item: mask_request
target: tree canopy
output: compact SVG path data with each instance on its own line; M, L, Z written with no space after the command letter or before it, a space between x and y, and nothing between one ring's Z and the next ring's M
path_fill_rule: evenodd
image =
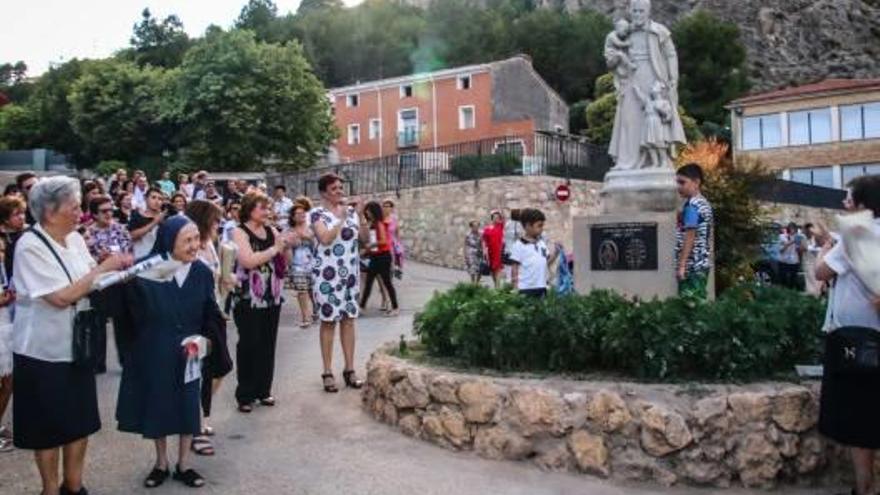
M680 77L679 86L680 99L696 119L701 122L725 123L728 118L724 105L742 95L749 89L746 68L746 51L740 40L739 28L734 24L721 20L704 10L699 10L684 18L673 26L672 35L678 52Z
M187 161L215 169L239 169L260 168L264 159L277 159L293 165L307 165L328 146L335 134L329 103L319 80L313 75L298 43L282 45L259 43L251 31L211 32L189 51L181 67L175 93L178 100L178 109L181 127L181 152Z
M537 8L533 0L446 0L429 2L425 9L397 0L369 0L349 9L339 0L303 0L296 13L280 14L273 0L247 0L230 30L211 25L202 38L190 39L177 15L158 19L146 8L133 28L130 45L106 61L70 61L51 69L32 84L26 79L24 62L0 64L0 90L13 102L0 111L0 143L10 147L49 147L72 156L80 166L90 166L101 160L125 159L162 154L180 162L206 161L217 167L253 167L269 157L296 166L305 165L329 143L334 131L324 88L503 59L525 53L548 84L573 106L572 130L584 130L593 142L607 142L615 106L609 78L596 80L606 71L603 55L604 36L613 28L607 16L587 8L572 12L560 7ZM722 105L746 91L745 55L736 26L699 11L672 27L680 58L680 103L694 119L683 115L687 127L722 135L726 119Z
M121 55L127 56L141 66L150 65L159 67L172 68L180 64L186 51L191 43L182 23L176 15L171 15L160 21L152 15L149 9L143 9L141 21L133 26L133 34L130 40L131 50Z

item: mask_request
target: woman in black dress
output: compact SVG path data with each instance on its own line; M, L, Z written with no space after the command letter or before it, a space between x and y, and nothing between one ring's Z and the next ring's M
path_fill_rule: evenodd
M238 267L237 274L240 284L234 294L233 318L239 334L236 352L236 364L238 385L235 393L240 412L250 413L256 401L265 406L275 406L275 399L271 393L274 371L275 352L282 299L283 283L291 256L289 233L279 234L269 223L270 205L269 198L260 192L252 192L245 195L242 201L240 216L242 223L232 232L232 238L238 249Z
M123 370L116 415L120 430L139 434L155 442L156 462L144 483L148 489L161 485L170 475L166 438L171 435L179 435L178 464L173 478L193 487L204 486L205 480L186 464L192 439L200 430L200 379L186 372L199 369L189 359L182 341L188 337L201 334L205 328L218 322L219 310L214 297L214 275L210 268L197 259L200 242L198 227L184 216L174 216L161 223L154 252L178 261L182 264L171 280L162 282L139 277L128 285L126 300L138 302L128 306L137 332L130 359Z

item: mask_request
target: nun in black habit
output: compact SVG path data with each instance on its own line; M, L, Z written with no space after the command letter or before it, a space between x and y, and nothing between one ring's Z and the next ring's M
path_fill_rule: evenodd
M206 481L186 463L193 436L200 432L200 379L196 378L198 366L193 366L192 355L182 343L187 337L210 334L220 312L214 297L214 276L212 271L197 258L200 238L197 226L184 216L174 216L164 221L160 226L152 255L159 254L182 263L170 281L159 281L138 277L127 284L125 298L136 333L130 360L123 369L116 414L119 430L139 434L155 442L156 456L155 466L143 483L147 488L160 486L171 475L166 449L168 436L179 435L178 462L173 478L191 487L202 487Z

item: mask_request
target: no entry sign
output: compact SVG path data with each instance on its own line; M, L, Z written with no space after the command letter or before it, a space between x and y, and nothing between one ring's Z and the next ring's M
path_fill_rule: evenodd
M557 200L561 202L565 202L570 199L571 193L569 186L565 184L561 184L556 188L555 195Z

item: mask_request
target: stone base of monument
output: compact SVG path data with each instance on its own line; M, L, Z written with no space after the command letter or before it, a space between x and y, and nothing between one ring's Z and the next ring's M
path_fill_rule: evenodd
M575 218L573 228L574 254L576 259L575 284L577 292L584 294L596 289L609 289L629 297L637 297L641 299L665 298L677 295L678 289L675 271L674 253L676 226L676 211L660 212L644 211L640 212L612 213Z
M602 213L639 212L668 212L675 211L680 201L676 187L674 169L670 168L626 170L612 170L607 173L604 179L604 185L600 193Z
M678 287L675 271L675 256L676 210L681 201L677 193L674 170L670 168L659 169L611 170L606 175L600 197L600 215L575 218L573 228L575 258L577 262L575 286L578 292L585 293L595 289L610 289L628 297L637 297L641 299L665 298L677 295Z

